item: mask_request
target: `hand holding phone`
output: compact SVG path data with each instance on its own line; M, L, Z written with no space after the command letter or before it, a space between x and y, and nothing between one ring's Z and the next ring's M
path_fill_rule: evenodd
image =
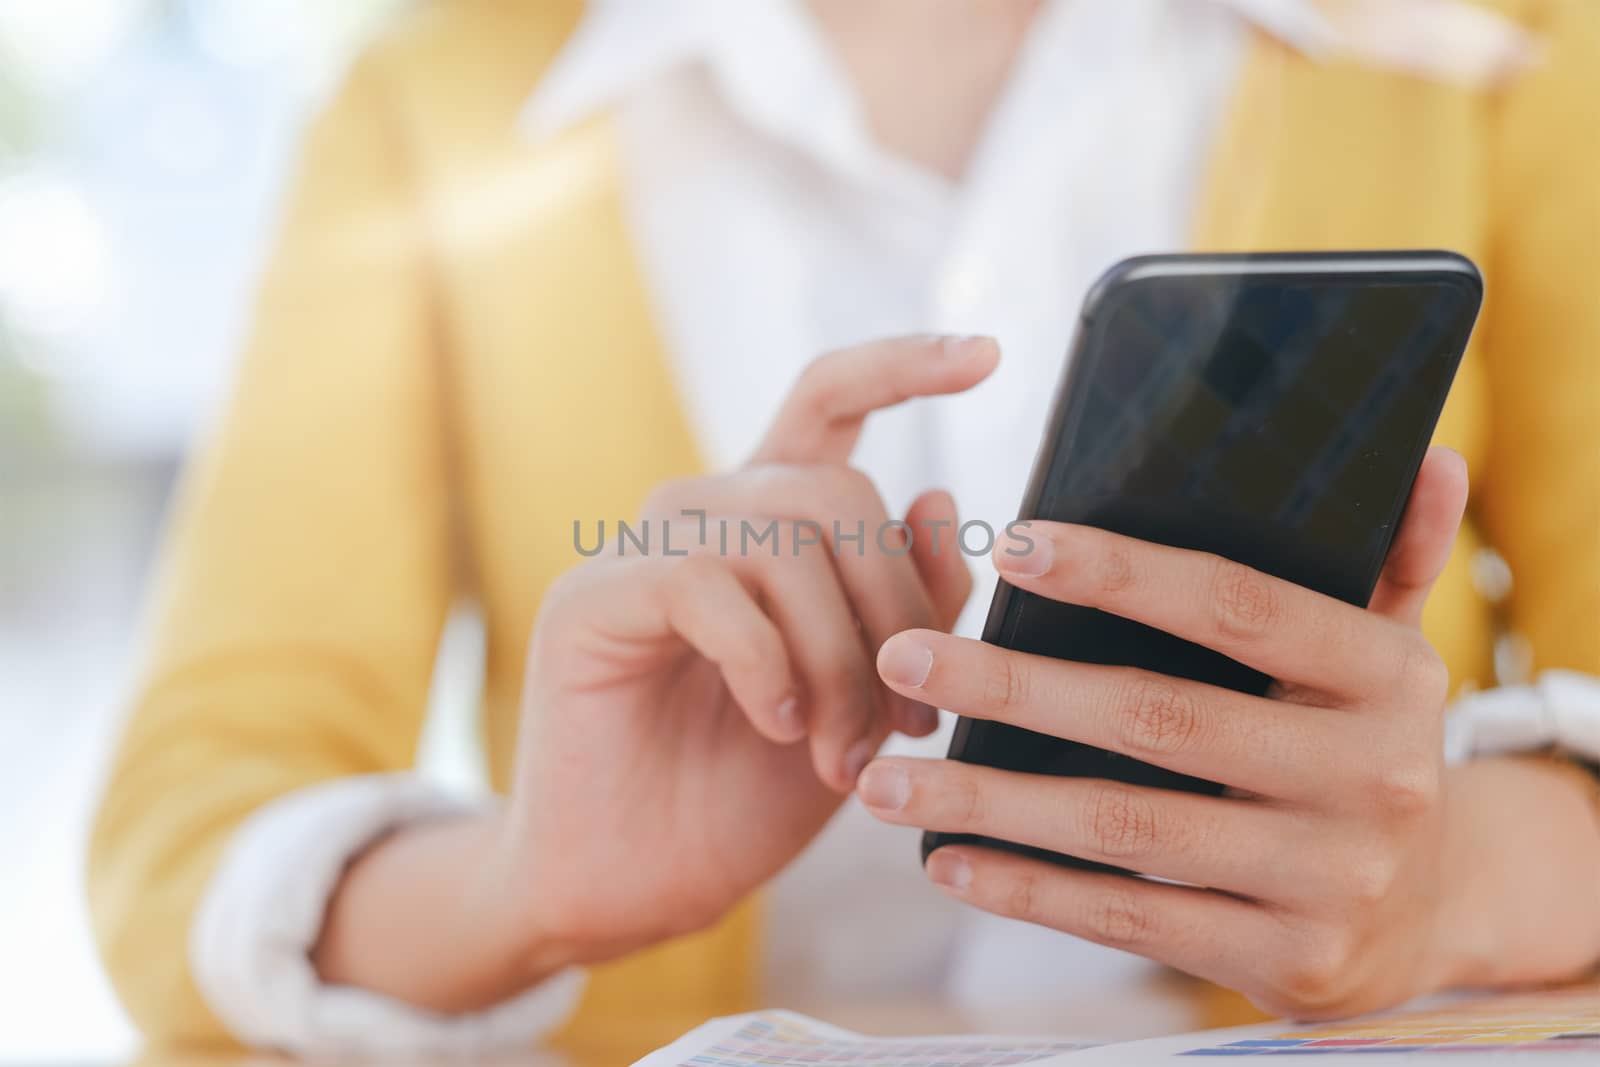
M921 630L898 634L880 649L879 673L895 690L962 714L950 760L879 759L866 769L857 792L881 820L924 828L929 878L972 905L1131 951L1244 991L1270 1011L1313 1017L1369 1010L1464 979L1463 947L1438 921L1443 894L1442 712L1448 673L1418 629L1423 601L1448 557L1467 496L1464 463L1450 451L1425 447L1478 306L1477 275L1457 257L1415 254L1357 261L1350 257L1170 260L1128 264L1093 296L1023 512L1034 551L1000 542L994 557L1004 576L983 642ZM1232 397L1199 433L1181 417L1201 390ZM1334 409L1318 423L1303 405L1307 385ZM1237 462L1262 478L1225 480Z
M1021 518L1081 524L1159 544L1201 551L1361 607L1370 597L1481 302L1481 281L1472 263L1449 253L1405 252L1377 254L1147 257L1126 261L1108 273L1087 297L1078 334L1021 511ZM1002 580L995 594L984 638L999 646L1058 659L1136 668L1254 694L1265 693L1274 676L1210 644L1117 612L1032 594ZM949 748L952 759L1028 772L1104 779L1215 793L1221 784L1103 748L964 717ZM1255 586L1218 579L1214 610L1242 627L1269 608ZM1009 543L996 554L1001 566L1014 561L1018 546ZM930 833L923 854L950 841ZM1085 857L1055 855L1057 863L1094 863ZM1122 580L1120 564L1112 561L1109 583Z

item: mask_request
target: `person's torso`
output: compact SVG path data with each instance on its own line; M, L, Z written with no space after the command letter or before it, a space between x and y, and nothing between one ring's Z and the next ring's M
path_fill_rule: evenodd
M740 246L741 229L726 218L679 218L645 248L626 123L597 118L541 143L517 126L538 65L566 36L558 20L508 15L506 6L482 2L451 25L486 48L472 55L442 34L417 35L429 62L414 64L397 106L411 150L435 259L441 355L447 362L452 455L460 476L463 525L487 624L486 735L493 780L503 785L509 768L525 646L547 583L577 562L573 524L632 517L648 490L663 480L731 462L761 424L810 349L870 333L922 328L993 332L1018 351L1013 374L962 403L890 415L865 441L864 465L887 470L891 504L934 477L1003 521L1014 507L1080 296L1097 260L1163 243L1215 250L1450 247L1482 261L1488 250L1483 144L1488 106L1478 92L1341 62L1318 62L1258 33L1198 157L1166 166L1187 168L1197 192L1191 210L1162 201L1165 225L1116 225L1117 212L1140 198L1115 150L1069 160L1043 155L1045 171L1087 202L1049 215L1066 233L957 209L919 230L914 220L877 242L856 226L859 273L817 279L851 257L810 249L745 273L769 283L789 272L804 283L786 291L728 290L728 310L746 366L705 350L675 351L718 332L684 322L685 309L708 305L704 293L675 295L661 260L676 234L704 228L716 279L737 275L741 257L763 254ZM1470 579L1479 540L1470 525L1428 608L1427 629L1460 687L1492 683L1493 608ZM1488 397L1478 355L1466 359L1436 436L1476 464L1485 457ZM1147 117L1137 94L1098 98L1100 149L1124 148ZM734 417L718 421L704 402L744 397ZM1025 209L1043 202L1033 189L996 202ZM720 393L703 384L719 369L736 373ZM914 840L898 842L914 875ZM709 212L713 198L681 201ZM771 329L770 354L753 344Z

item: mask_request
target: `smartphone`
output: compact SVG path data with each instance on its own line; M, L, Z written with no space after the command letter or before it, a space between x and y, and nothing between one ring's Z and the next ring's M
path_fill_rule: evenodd
M1100 279L1088 296L1018 518L1083 524L1166 545L1211 552L1355 605L1367 605L1481 305L1483 282L1472 261L1448 251L1147 256L1121 262ZM1002 647L1074 661L1129 666L1251 693L1264 694L1272 679L1226 656L1133 621L1021 591L1001 580L994 595L982 639ZM1005 724L960 718L948 758L1022 772L1119 780L1146 786L1214 793L1222 787L1099 749ZM945 843L979 843L1077 867L1116 869L1053 852L975 836L929 832L922 839L923 858Z

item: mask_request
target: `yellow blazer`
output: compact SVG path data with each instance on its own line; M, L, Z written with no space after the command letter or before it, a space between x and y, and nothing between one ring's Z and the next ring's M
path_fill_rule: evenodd
M146 666L91 843L90 892L95 930L112 977L135 1022L156 1041L226 1041L192 984L184 950L193 912L231 832L264 801L320 781L411 765L442 622L458 589L456 559L469 564L489 628L484 730L495 783L505 784L516 725L520 666L544 588L576 559L569 540L572 516L632 514L650 486L699 466L628 242L608 126L600 121L538 148L514 131L513 117L578 17L576 0L453 0L422 5L367 52L311 134L231 408L185 484L155 600ZM1470 523L1428 610L1427 629L1461 685L1491 685L1496 612L1472 586L1468 559L1487 541L1511 563L1516 589L1500 620L1529 639L1536 666L1600 670L1600 4L1594 0L1504 0L1494 5L1546 37L1546 65L1500 91L1473 91L1335 61L1319 64L1260 35L1216 148L1193 245L1218 250L1447 246L1474 256L1488 275L1489 305L1437 436L1466 455L1476 476ZM569 1038L584 1042L617 1018L661 1017L660 1029L753 1004L757 924L748 906L716 929L597 970Z

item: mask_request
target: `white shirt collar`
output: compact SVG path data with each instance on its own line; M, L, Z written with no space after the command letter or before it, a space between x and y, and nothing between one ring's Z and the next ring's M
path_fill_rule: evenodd
M522 110L518 125L538 140L550 137L616 104L630 92L671 71L698 62L704 63L733 106L741 110L798 109L807 115L808 139L832 142L842 151L850 150L861 129L854 99L838 89L846 83L798 0L591 0L579 26ZM1322 58L1336 47L1338 37L1313 0L1203 0L1231 9L1257 27L1309 55ZM768 114L747 114L758 123L780 117ZM804 93L802 102L784 97Z

